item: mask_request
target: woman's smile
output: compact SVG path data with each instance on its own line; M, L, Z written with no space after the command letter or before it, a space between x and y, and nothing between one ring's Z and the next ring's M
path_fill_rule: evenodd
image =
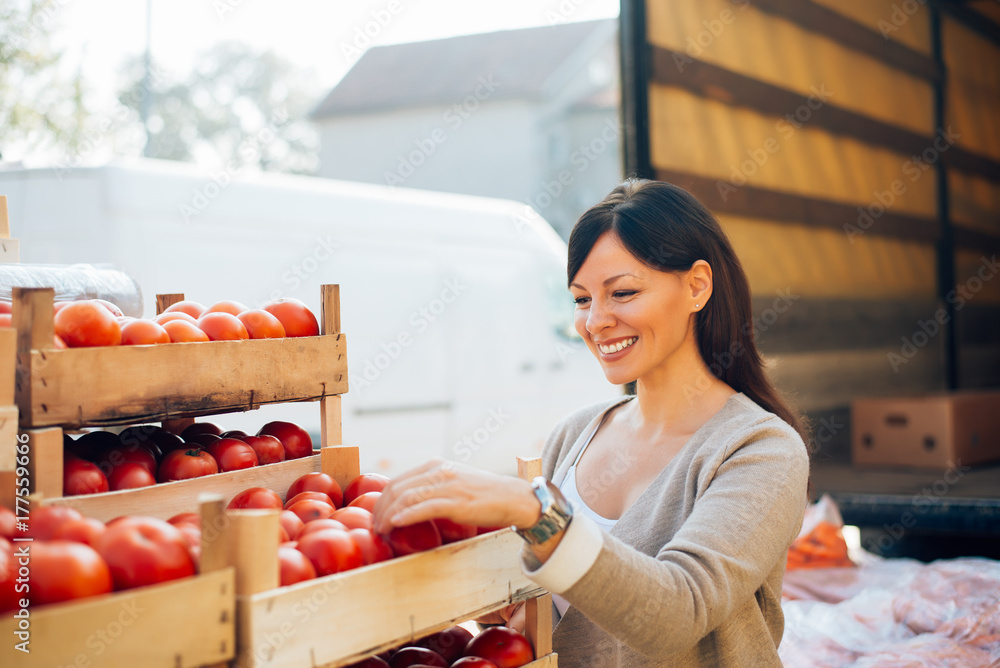
M617 339L612 339L602 342L594 341L602 355L602 358L606 361L613 361L621 358L631 350L632 346L639 338L632 335L632 337L625 337Z

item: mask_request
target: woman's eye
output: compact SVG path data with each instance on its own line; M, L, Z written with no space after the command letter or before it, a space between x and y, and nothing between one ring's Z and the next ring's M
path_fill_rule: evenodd
M582 305L588 303L590 299L589 297L585 297L581 296L574 299L574 303L578 305Z
M637 291L626 291L615 291L612 295L616 298L623 298L635 295Z

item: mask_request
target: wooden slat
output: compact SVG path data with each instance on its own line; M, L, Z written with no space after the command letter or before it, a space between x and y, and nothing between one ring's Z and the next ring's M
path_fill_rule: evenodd
M24 288L14 287L12 291L13 302L12 307L12 323L18 333L17 346L18 355L33 350L45 350L54 348L54 325L53 314L54 288ZM22 370L18 368L18 381L22 380ZM36 364L44 366L41 362Z
M18 412L16 406L0 406L0 471L13 471L15 468L16 454L15 450L17 442L18 430Z
M0 376L0 407L7 406L13 406L15 402L15 366L17 347L17 335L16 330L6 327L0 327Z
M859 219L858 206L745 184L721 194L719 187L720 180L695 174L661 168L657 168L657 178L677 185L692 193L713 212L808 225L844 231L844 224L853 224ZM938 224L933 219L885 211L867 231L874 234L924 242L936 242L939 236Z
M230 659L233 655L235 640L234 570L230 568L186 579L93 598L42 607L31 611L30 626L30 654L24 654L14 649L17 621L11 614L0 618L0 632L6 640L0 648L0 665L24 668L46 668L87 665L105 668L193 668Z
M144 515L165 519L182 512L194 512L198 510L199 495L208 492L220 495L227 504L238 493L250 487L262 486L272 489L283 497L294 480L305 473L316 472L321 469L321 459L319 455L309 457L192 479L158 484L150 487L89 495L45 499L45 505L55 504L74 507L84 514L105 521L124 514Z
M29 460L28 467L31 492L40 494L46 498L52 498L61 497L63 493L63 439L62 430L58 428L48 428L28 431L24 432L29 450Z
M512 603L523 601L542 592L522 574L517 556L523 541L510 531L498 531L461 542L336 575L328 576L248 597L239 597L237 667L266 665L270 668L349 664L364 655L381 651Z
M170 306L184 300L184 293L171 293L167 294L156 294L156 311L157 315L162 313Z
M788 19L808 31L823 35L854 50L864 53L910 74L932 81L941 78L941 73L932 58L893 39L887 39L877 31L828 8L808 0L755 0L754 5L763 11Z
M331 476L340 486L343 491L354 478L360 475L359 450L357 446L346 446L339 445L328 447L324 446L321 451L321 471Z
M910 156L920 156L924 151L933 147L935 138L867 116L830 101L821 104L798 92L741 74L669 49L656 46L652 52L652 82L663 85L680 87L701 96L722 101L731 106L748 108L762 114L780 118L804 106L810 110L809 126L823 128L835 134L853 137L867 144L886 148L900 154L902 163ZM953 144L939 156L944 163L967 173L981 176L995 182L1000 182L1000 162ZM678 59L685 63L682 69L677 66Z
M995 44L1000 46L1000 25L987 18L981 13L972 10L959 3L941 2L937 4L941 11L962 24L963 26Z
M321 429L321 447L340 445L343 443L342 418L342 398L340 394L320 399Z
M10 238L10 232L7 199L6 195L0 195L0 263L19 263L19 247L18 240Z
M0 239L9 239L10 237L9 215L7 197L6 195L0 195Z
M21 352L18 357L19 403L22 426L65 425L69 426L121 424L253 409L265 404L317 399L346 391L346 335L329 336L94 348Z
M236 592L241 595L248 595L272 590L280 585L280 570L276 543L279 531L279 511L270 509L245 509L228 512L230 523L227 529L229 549L233 551L230 557L230 563L236 563L239 555L252 554L253 568L237 568Z
M321 334L327 335L334 334L338 334L342 331L341 316L341 307L340 286L335 284L327 284L321 286Z

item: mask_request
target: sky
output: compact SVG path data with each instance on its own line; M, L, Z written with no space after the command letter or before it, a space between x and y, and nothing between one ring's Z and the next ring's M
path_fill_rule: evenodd
M167 71L182 78L192 67L198 55L220 41L239 40L261 49L272 49L293 63L313 70L320 91L334 86L366 48L375 45L428 40L456 35L618 16L619 0L306 0L150 0L152 8L151 50L154 59ZM146 42L146 3L142 0L52 0L55 43L66 50L69 62L77 64L101 101L112 104L117 72L123 59L143 52Z

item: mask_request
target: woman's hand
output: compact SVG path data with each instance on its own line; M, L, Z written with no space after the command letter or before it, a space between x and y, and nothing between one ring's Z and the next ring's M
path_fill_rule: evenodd
M540 517L541 507L528 482L514 477L494 474L446 460L435 459L394 479L384 489L375 506L374 528L377 533L388 533L392 528L441 517L463 524L485 527L507 526L513 525L523 529L534 525Z

